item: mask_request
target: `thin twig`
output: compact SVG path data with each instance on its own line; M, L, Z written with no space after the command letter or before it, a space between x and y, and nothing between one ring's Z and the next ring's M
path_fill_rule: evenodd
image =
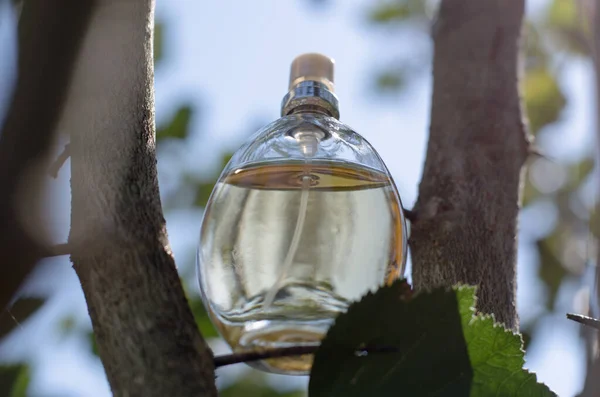
M574 321L599 330L600 330L600 320L590 317L582 315L570 313L567 313L567 318Z
M414 223L417 219L417 215L415 211L409 210L405 208L403 208L403 212L406 219L407 219L412 223Z
M534 157L535 158L542 158L550 161L554 161L556 160L550 158L547 154L543 152L543 150L537 146L533 144L531 144L528 149L528 154Z
M223 366L239 363L262 360L272 358L276 358L292 356L298 356L308 354L314 354L319 346L292 346L294 347L278 348L261 351L257 351L240 353L218 356L214 358L214 364L216 368Z
M66 255L70 255L70 248L68 244L66 243L62 243L64 244L53 245L55 246L50 247L48 253L47 251L46 257L52 257Z
M218 356L214 358L214 362L215 368L238 363L255 361L267 359L314 354L320 346L291 346L293 347L277 348L266 350L240 353ZM369 346L354 350L354 353L358 355L366 355L370 353L391 353L398 352L398 348L391 346Z
M50 171L49 169L50 174L53 178L57 178L58 177L58 173L66 161L70 156L70 147L69 143L67 143L64 148L63 150L58 157L53 163L50 167Z

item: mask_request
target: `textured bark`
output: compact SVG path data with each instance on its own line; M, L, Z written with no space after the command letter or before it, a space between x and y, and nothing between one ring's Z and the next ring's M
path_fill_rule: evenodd
M198 330L181 285L168 242L158 189L155 146L152 45L154 1L150 0L101 0L93 15L78 62L62 125L71 134L72 204L71 232L69 238L74 266L83 287L99 351L114 396L162 397L167 396L216 396L212 355Z
M45 253L43 242L32 234L38 220L25 220L23 214L34 210L23 205L37 205L36 195L42 176L38 165L45 160L52 142L53 133L59 118L69 83L69 77L91 9L91 2L79 0L57 0L53 2L26 0L23 5L19 26L18 60L17 79L14 94L4 122L0 139L0 183L2 187L0 197L0 251L2 255L0 266L0 312L6 307L35 264Z
M478 309L495 315L497 320L512 328L518 328L516 305L516 273L517 227L521 174L528 152L529 144L522 116L518 86L518 62L519 40L524 9L524 0L502 1L443 0L433 32L435 54L433 72L434 80L430 134L424 171L419 188L419 197L414 209L417 218L411 229L411 246L414 284L417 289L464 283L478 286Z

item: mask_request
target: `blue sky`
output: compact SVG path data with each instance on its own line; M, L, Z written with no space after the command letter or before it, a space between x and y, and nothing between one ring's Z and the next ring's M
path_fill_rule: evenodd
M372 95L370 78L373 71L392 62L396 54L407 53L429 42L407 34L392 35L384 29L372 29L365 21L365 11L371 2L364 0L340 1L329 0L329 4L318 8L307 1L201 2L190 0L157 1L157 18L166 24L165 58L156 71L157 122L166 121L182 102L189 100L199 106L201 116L194 118L192 128L197 132L175 164L167 160L159 164L162 186L168 185L171 166L202 174L220 158L221 151L235 149L258 122L268 122L279 117L279 103L286 90L290 62L296 55L306 52L321 52L336 59L336 91L340 99L341 120L363 135L378 150L397 183L405 206L410 208L415 200L425 152L431 90L429 73L410 84L401 96L386 99ZM34 364L33 391L51 392L58 396L104 397L110 395L99 361L88 354L87 340L76 334L64 336L56 322L66 314L76 313L76 326L87 330L90 326L81 289L66 257L47 260L37 271L26 291L53 291L53 298L40 314L22 327L22 331L0 344L0 357L6 361L29 357ZM526 365L561 396L572 396L581 387L583 372L583 347L577 338L579 327L566 321L562 313L573 310L573 294L580 286L574 282L563 287L559 294L557 315L546 318L528 353ZM593 124L592 76L587 63L576 62L565 69L562 81L570 103L556 134L550 134L542 143L552 156L564 159L576 158L589 146ZM519 306L523 322L542 306L543 287L535 283L537 258L529 243L552 225L546 209L539 205L522 212L519 263ZM177 210L167 213L167 225L173 250L183 273L189 274L189 256L195 250L202 211ZM67 239L69 220L69 165L68 161L56 180L47 180L49 219L59 243ZM10 30L14 25L6 13L0 13L0 45L6 51L12 51ZM10 75L14 65L0 57L0 103L5 100ZM247 370L243 365L220 373L220 382L226 382L236 374ZM546 1L539 0L528 3L528 12L535 13ZM222 342L213 342L216 353L228 351ZM60 136L56 146L57 153L68 139ZM569 140L560 135L565 125L569 125ZM306 378L294 378L289 384L305 384ZM281 376L271 376L270 381L281 384ZM189 286L196 288L195 279L188 279Z

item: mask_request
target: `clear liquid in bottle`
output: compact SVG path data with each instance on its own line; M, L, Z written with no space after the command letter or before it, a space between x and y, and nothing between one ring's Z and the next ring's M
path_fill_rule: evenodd
M204 291L209 298L213 319L226 339L240 351L264 348L318 344L337 315L367 292L400 277L404 260L404 227L394 185L386 173L344 162L314 162L308 165L301 162L255 164L250 167L235 169L218 183L206 212L201 235L200 259L205 268L202 280ZM275 358L252 365L274 372L305 373L310 369L311 356ZM298 216L303 211L305 215L292 264L267 308L264 299L277 281L297 228ZM306 177L311 181L308 190L302 188ZM305 209L301 211L303 190L306 197Z

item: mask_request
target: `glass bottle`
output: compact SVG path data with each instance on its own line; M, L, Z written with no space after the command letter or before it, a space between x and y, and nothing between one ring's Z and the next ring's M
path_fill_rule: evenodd
M212 193L204 213L197 259L201 292L205 306L214 324L234 352L293 346L318 345L338 314L345 311L350 303L383 285L391 283L403 274L407 250L406 227L400 199L393 181L380 156L364 138L339 121L338 100L334 93L333 60L320 54L304 54L294 60L291 67L289 91L282 100L282 117L255 133L233 156L223 171ZM265 371L286 374L308 374L313 358L307 355L264 360L248 364Z

